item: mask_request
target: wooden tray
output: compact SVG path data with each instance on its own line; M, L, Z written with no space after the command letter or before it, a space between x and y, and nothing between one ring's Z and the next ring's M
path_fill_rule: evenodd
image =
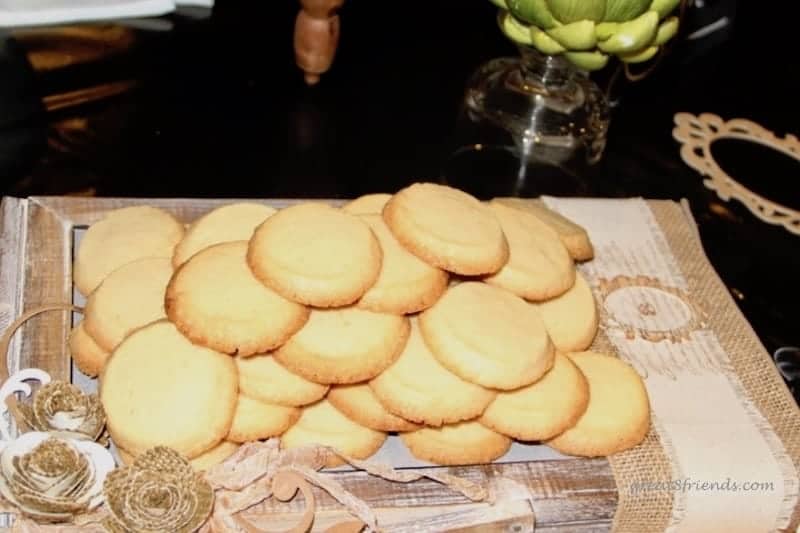
M517 499L489 509L486 503L476 504L434 482L422 481L403 486L357 472L332 473L351 491L371 506L384 524L419 517L418 530L531 531L535 520L537 532L564 528L573 531L608 531L611 527L618 499L617 487L608 461L604 459L566 459L449 468L452 473L488 486L500 479L518 484L513 491ZM164 208L187 224L211 209L232 200L184 199L136 199L45 197L32 197L27 199L3 198L0 210L0 327L4 327L14 318L27 310L54 303L72 302L72 257L74 230L87 227L113 209L144 204ZM70 381L71 364L65 343L72 324L70 312L55 312L36 317L26 324L11 345L8 360L9 373L28 367L42 368L50 373L54 379ZM349 518L340 505L321 491L316 491L318 508L315 530ZM269 511L275 514L275 529L292 526L305 506L299 498L289 504L268 500ZM298 200L258 200L277 208L293 204Z

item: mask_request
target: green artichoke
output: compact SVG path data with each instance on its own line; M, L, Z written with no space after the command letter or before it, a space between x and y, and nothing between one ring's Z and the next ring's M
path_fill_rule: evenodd
M548 55L563 54L578 67L585 70L599 70L607 64L610 56L615 56L624 62L635 63L649 60L658 52L659 48L678 32L679 18L670 16L681 0L490 0L501 8L500 24L505 35L517 43L531 46Z

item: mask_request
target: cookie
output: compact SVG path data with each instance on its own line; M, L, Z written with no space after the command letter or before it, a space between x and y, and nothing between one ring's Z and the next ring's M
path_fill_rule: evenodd
M165 306L167 317L192 341L224 353L246 356L266 352L279 346L302 327L310 314L306 307L285 298L260 282L249 269L246 259L248 241L237 241L213 245L195 254L176 271L167 288Z
M80 371L89 377L95 377L101 372L110 353L99 346L96 342L86 331L82 320L70 333L68 341L69 350L73 361Z
M137 206L124 208L109 212L103 219L90 226L82 238L76 256L73 273L75 286L82 295L87 296L110 274L122 266L139 259L156 257L163 258L171 258L176 245L184 236L184 226L170 214L163 210L147 206Z
M386 204L393 195L384 193L376 193L361 196L345 204L342 208L346 212L357 215L368 214L381 214Z
M509 243L510 256L507 263L499 272L485 278L485 282L505 289L528 300L545 300L561 295L574 285L575 279L575 267L571 257L554 230L531 214L491 201L490 207L499 221Z
M223 462L233 455L238 450L240 445L236 443L228 441L222 441L222 442L195 458L189 461L193 468L199 472L207 470ZM124 465L131 465L135 459L135 456L121 448L117 448L118 454Z
M611 455L633 447L642 442L648 433L650 425L650 411L648 395L644 383L636 371L627 363L613 356L589 352L570 354L571 359L584 375L589 385L589 405L576 424L559 435L545 443L563 454L591 457Z
M583 375L567 356L557 352L553 367L538 381L531 385L512 391L500 392L483 414L479 421L484 425L495 431L522 441L539 441L548 439L560 434L574 425L586 409L589 401L589 386Z
M423 261L403 248L393 235L380 215L362 215L362 219L368 224L378 239L383 253L383 259L380 273L375 283L361 298L358 303L359 307L379 312L405 314L418 312L430 306L441 296L448 284L448 273Z
M495 398L495 392L463 380L443 367L430 352L422 337L416 318L411 321L411 332L405 347L398 359L379 375L369 382L370 387L378 400L388 411L405 419L431 426L437 426L477 418Z
M587 281L582 275L578 273L574 286L561 296L547 301L533 304L538 310L544 322L547 331L556 349L566 353L586 350L590 347L597 333L598 327L598 317L596 303L591 289Z
M240 394L237 403L234 418L226 440L241 443L265 439L280 435L296 422L300 415L300 409L292 407L286 407L262 402Z
M383 217L394 235L404 247L425 261L444 270L463 275L482 275L497 272L507 262L509 253L508 244L499 223L489 208L467 193L445 186L429 183L416 183L400 191L389 200L383 211Z
M302 329L272 354L276 360L292 372L317 383L330 384L351 384L371 379L388 367L399 355L406 343L410 328L407 317L369 311L352 306L334 309L316 309L311 312L308 322Z
M339 411L327 400L323 400L312 405L303 408L302 413L296 423L281 436L282 448L289 449L314 445L322 445L332 447L344 455L358 459L366 459L379 450L386 439L386 434L363 426L351 420ZM326 465L330 467L339 465L344 462L337 458L332 458Z
M101 348L107 351L113 351L130 333L143 326L166 317L164 306L165 291L173 272L171 262L168 258L148 258L129 263L112 272L88 298L85 309L84 327Z
M253 399L268 403L292 407L305 405L313 403L325 397L329 389L328 385L323 385L309 381L291 372L279 363L269 354L261 354L246 358L236 357L235 361L239 372L239 385L241 393Z
M528 199L516 198L500 198L493 200L507 206L527 212L535 216L555 230L573 259L577 261L584 261L591 260L594 256L594 249L586 229L570 220L559 213L548 208L542 203Z
M356 216L321 203L304 203L283 209L269 218L255 231L249 245L248 262L256 277L272 289L293 301L317 307L334 307L348 305L359 299L374 283L380 273L382 254L378 241L367 225Z
M219 207L209 212L195 221L186 232L184 238L176 245L172 259L175 269L185 262L196 253L206 248L220 243L238 241L249 241L254 231L263 221L276 212L274 208L260 204L244 202L240 202Z
M538 312L527 302L505 290L479 282L464 282L450 288L435 305L420 315L420 328L425 342L438 361L446 368L463 379L485 387L506 390L515 389L535 382L553 365L554 349Z
M334 386L328 394L327 398L330 403L350 419L364 426L375 430L389 432L410 431L420 426L391 413L379 402L370 388L367 384Z
M418 459L440 465L468 465L489 463L502 456L508 451L512 443L511 439L488 428L475 421L471 421L434 428L427 427L410 432L400 434L400 438L412 455Z
M101 375L99 396L107 417L107 426L112 439L122 448L135 455L157 445L167 446L191 459L216 446L228 434L233 418L238 397L238 377L235 363L230 356L190 343L169 321L159 321L135 332L125 339L109 358Z

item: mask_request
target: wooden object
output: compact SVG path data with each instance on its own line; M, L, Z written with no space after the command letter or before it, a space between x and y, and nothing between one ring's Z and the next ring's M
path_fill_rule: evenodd
M305 74L305 80L310 86L318 83L321 75L329 69L335 56L340 34L340 21L336 11L342 4L344 0L301 0L302 9L298 14L295 25L294 44L297 65Z
M505 486L497 506L473 502L433 481L424 480L405 485L394 483L359 472L339 472L330 474L375 510L381 524L393 531L531 531L535 520L536 531L568 530L579 532L610 530L617 505L619 492L607 459L576 459L570 459L446 468L450 473L487 486ZM213 208L229 202L224 200L142 199L35 197L27 199L4 198L0 208L0 329L25 312L45 305L70 303L72 294L73 230L95 223L111 210L132 205L150 205L166 209L187 224ZM47 370L53 379L70 381L70 364L66 340L71 327L71 317L69 312L52 312L39 315L26 323L11 344L8 369L12 374L20 368L35 367ZM272 499L263 504L263 512L268 513L276 531L289 529L297 524L305 509L302 497L285 503ZM339 503L321 490L313 489L316 503L315 532L352 519ZM262 202L278 208L297 203L291 199Z
M800 235L800 212L768 199L748 189L724 171L714 159L711 148L714 142L721 139L735 139L760 144L780 152L800 162L800 142L797 137L788 134L783 140L770 131L755 123L744 119L734 119L726 122L717 115L706 113L696 116L686 113L677 113L674 118L676 126L673 132L674 139L682 143L681 156L686 163L702 175L708 177L703 181L706 187L715 191L724 202L733 199L740 201L757 217L767 223L783 226L786 230L796 235Z

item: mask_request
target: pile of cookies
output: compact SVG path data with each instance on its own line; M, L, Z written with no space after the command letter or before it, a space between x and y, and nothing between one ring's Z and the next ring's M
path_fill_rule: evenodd
M612 356L587 352L597 332L598 318L591 288L574 264L591 258L594 252L585 229L534 203L507 199L483 203L460 190L421 182L391 195L368 195L339 208L316 202L301 203L279 210L253 203L235 203L213 210L186 227L164 211L147 206L115 210L88 229L78 249L74 269L75 287L88 298L84 317L68 340L75 365L88 376L98 376L110 434L126 461L155 445L169 445L202 469L228 458L240 443L280 436L284 447L325 444L355 458L367 458L382 446L389 433L396 433L416 458L438 464L488 463L506 453L513 440L543 442L568 455L605 456L634 446L644 439L650 426L648 397L641 379L627 364Z

